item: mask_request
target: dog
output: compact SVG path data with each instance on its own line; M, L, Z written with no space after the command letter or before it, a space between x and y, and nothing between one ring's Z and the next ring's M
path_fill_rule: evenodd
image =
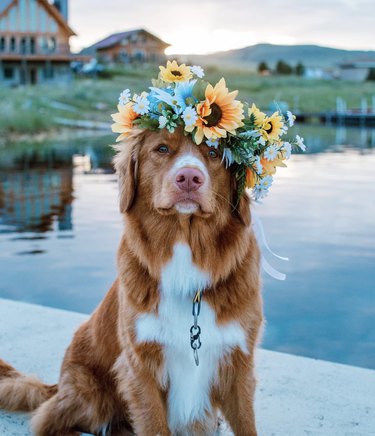
M0 407L10 411L33 411L31 426L37 436L75 436L87 432L97 435L214 435L217 430L219 411L237 436L253 436L257 434L253 407L255 386L254 369L254 351L259 339L263 319L259 265L260 254L251 225L250 200L246 192L237 201L236 180L230 169L225 167L218 150L203 144L197 146L179 127L173 134L164 129L157 132L137 129L118 146L114 163L119 178L120 208L124 218L124 230L118 253L118 278L90 319L79 328L65 354L57 386L46 385L34 378L22 375L5 362L0 361Z

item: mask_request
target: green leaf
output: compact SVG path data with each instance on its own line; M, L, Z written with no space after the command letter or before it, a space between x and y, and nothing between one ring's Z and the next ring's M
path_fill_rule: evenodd
M203 80L197 80L192 90L192 94L198 101L202 101L205 100L205 91L209 83Z

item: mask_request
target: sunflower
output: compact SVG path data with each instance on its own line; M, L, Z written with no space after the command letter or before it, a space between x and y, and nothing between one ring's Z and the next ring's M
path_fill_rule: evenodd
M263 124L265 120L266 116L266 114L260 111L260 109L253 103L251 107L251 108L248 109L248 115L250 118L253 114L254 120L254 125L257 127L261 127Z
M173 62L167 61L167 67L159 66L160 71L159 78L166 82L170 83L177 82L184 82L189 80L192 76L190 68L184 64L182 64L179 66L175 60L171 61Z
M238 95L238 91L229 92L224 81L223 77L214 87L208 83L205 93L205 100L196 105L196 110L199 118L196 123L195 142L199 145L202 141L204 136L208 139L226 137L227 132L235 134L235 129L243 126L242 119L244 118L243 111L243 104L234 98Z
M128 136L130 132L133 127L133 121L140 116L136 113L133 108L133 102L129 102L124 106L118 105L117 107L119 112L111 115L112 119L116 122L111 126L113 132L120 134L116 140L117 143L122 140Z
M282 133L283 125L282 116L277 112L275 112L272 116L268 117L266 117L261 128L261 133L264 139L269 141L278 140L281 133Z

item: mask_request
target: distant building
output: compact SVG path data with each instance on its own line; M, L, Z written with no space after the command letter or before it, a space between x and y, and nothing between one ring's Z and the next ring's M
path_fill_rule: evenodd
M371 69L375 69L375 59L366 59L362 60L357 60L352 62L348 62L340 65L340 71L339 75L342 80L346 80L350 81L361 82L365 81L368 77Z
M68 0L0 0L0 84L16 85L23 84L34 84L46 82L58 82L70 80L71 75L70 63L74 56L70 53L69 38L75 34L68 24Z
M95 56L102 62L113 62L128 63L136 61L141 62L157 62L166 60L164 52L169 45L151 33L143 29L138 29L129 31L113 34L85 49L81 52L84 54Z

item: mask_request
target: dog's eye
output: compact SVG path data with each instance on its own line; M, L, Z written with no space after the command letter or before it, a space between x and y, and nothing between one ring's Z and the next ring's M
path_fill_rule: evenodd
M218 157L218 153L215 150L211 149L210 149L208 153L209 156L214 159Z
M161 144L157 149L158 152L162 154L165 154L169 152L169 149L167 145L163 144Z

